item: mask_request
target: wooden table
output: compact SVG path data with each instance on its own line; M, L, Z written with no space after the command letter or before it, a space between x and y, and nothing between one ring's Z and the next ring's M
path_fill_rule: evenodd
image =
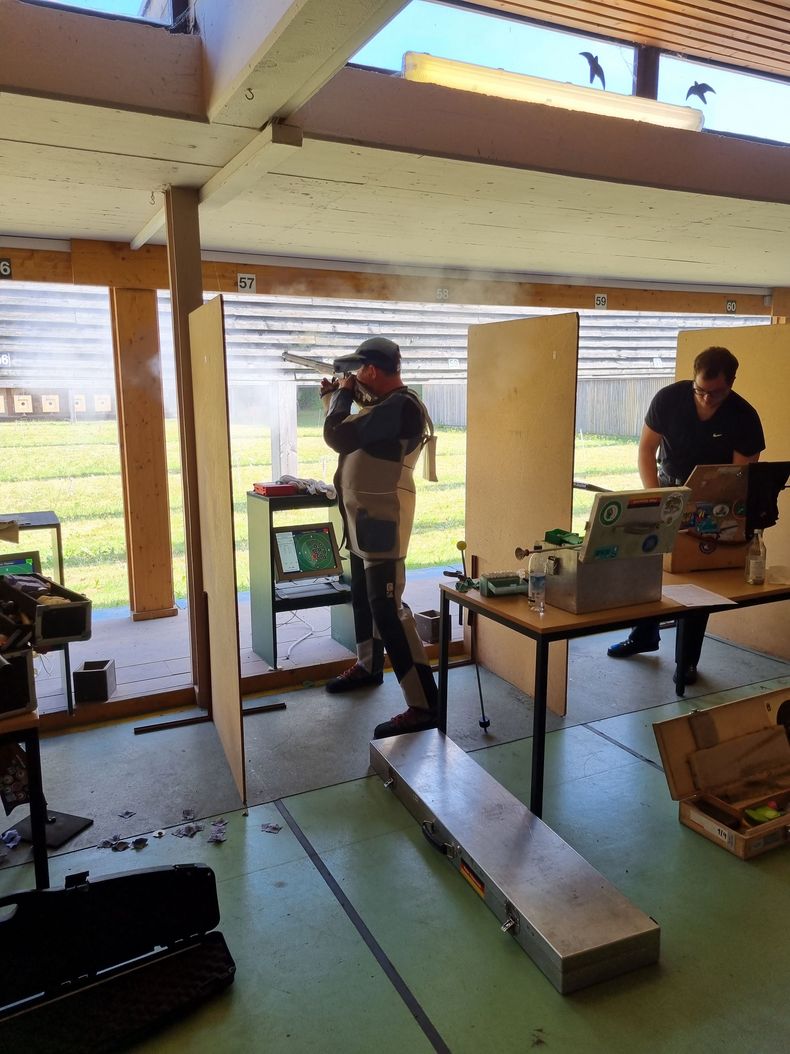
M699 572L683 575L664 574L663 587L689 585L703 588L724 597L725 602L702 607L688 607L669 599L578 615L547 605L543 616L530 609L526 595L484 598L475 589L463 594L450 585L440 584L439 685L439 729L446 734L449 642L451 638L450 604L454 603L532 639L536 644L530 809L537 817L542 815L547 704L548 656L550 643L631 627L648 619L677 620L679 634L683 633L684 616L730 609L732 600L739 608L790 599L790 584L754 586L745 583L743 570L739 569ZM683 670L679 668L676 688L679 695L684 693Z
M46 838L47 809L43 786L39 742L39 720L37 712L26 714L0 720L0 742L15 742L23 744L26 754L30 807L30 819L36 886L39 890L49 888L49 877Z

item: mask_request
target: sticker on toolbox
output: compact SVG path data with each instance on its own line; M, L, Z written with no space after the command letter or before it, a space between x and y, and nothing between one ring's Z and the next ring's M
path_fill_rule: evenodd
M692 815L695 824L716 838L722 841L730 848L734 847L735 840L733 831L725 827L723 827L715 821L705 816L701 812L694 811Z

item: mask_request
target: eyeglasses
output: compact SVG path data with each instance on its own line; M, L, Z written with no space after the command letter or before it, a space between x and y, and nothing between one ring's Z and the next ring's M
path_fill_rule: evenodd
M729 393L730 389L729 387L723 387L712 390L706 390L694 384L693 387L694 394L700 398L715 401L724 397Z

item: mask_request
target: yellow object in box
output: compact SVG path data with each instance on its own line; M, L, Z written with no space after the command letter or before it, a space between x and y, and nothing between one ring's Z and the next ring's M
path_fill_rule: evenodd
M742 859L750 859L787 843L790 837L790 688L777 691L700 711L654 724L654 730L671 795L679 804L679 821ZM760 817L772 811L780 815L760 823Z

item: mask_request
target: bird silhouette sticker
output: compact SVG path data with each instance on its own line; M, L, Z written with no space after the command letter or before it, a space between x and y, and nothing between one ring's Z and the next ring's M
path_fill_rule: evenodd
M688 90L686 96L687 101L692 95L697 97L701 100L703 104L706 104L706 93L709 92L715 94L715 90L711 86L706 83L700 83L696 81Z
M586 51L579 54L586 58L589 64L590 84L593 84L596 77L600 79L601 85L605 90L605 81L604 72L598 60L598 57Z

